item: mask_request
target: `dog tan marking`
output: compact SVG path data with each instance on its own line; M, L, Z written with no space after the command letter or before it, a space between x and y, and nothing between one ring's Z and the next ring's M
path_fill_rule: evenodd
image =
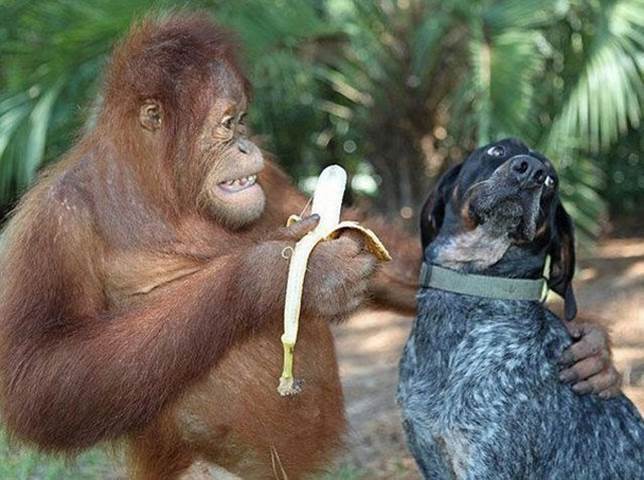
M458 270L462 269L465 264L471 264L478 269L483 269L498 262L512 243L507 236L500 236L490 233L485 224L477 227L473 230L464 232L453 237L445 246L441 247L436 258L436 263L451 268Z

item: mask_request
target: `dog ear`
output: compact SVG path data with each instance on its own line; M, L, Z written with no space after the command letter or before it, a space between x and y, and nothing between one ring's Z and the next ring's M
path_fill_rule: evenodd
M577 311L577 306L572 284L575 268L575 248L574 227L573 222L560 201L557 201L552 228L552 240L549 252L551 259L551 265L548 283L549 288L561 296L564 300L564 305L565 319L569 321L575 318Z
M453 190L457 178L463 164L459 164L454 166L444 173L424 203L421 213L420 225L423 250L432 242L438 233L443 223L445 211L445 207Z

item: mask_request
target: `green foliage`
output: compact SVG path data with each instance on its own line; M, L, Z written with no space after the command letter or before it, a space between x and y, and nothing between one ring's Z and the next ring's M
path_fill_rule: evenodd
M638 131L633 129L628 134L618 145L610 151L608 155L602 157L598 162L606 168L606 180L600 193L608 202L614 215L623 215L635 220L639 218L640 225L642 225L642 205L644 205L644 159L640 156L644 149L644 136Z
M400 146L421 143L412 148L417 157L425 157L425 162L407 167L440 172L446 164L460 160L463 151L491 140L508 136L517 136L546 153L560 165L567 203L583 233L593 235L598 232L597 218L605 211L599 192L606 192L604 180L608 165L604 156L628 130L638 128L644 91L642 77L644 37L644 3L638 0L604 1L545 1L536 3L530 0L362 2L355 0L353 9L344 15L351 24L349 51L338 64L346 82L372 101L351 105L354 135L363 140L364 153L386 179L392 175L385 170L401 168L405 161L390 155L385 169L374 160L374 152L387 151L387 143ZM433 148L428 153L421 141L431 139ZM387 205L396 204L396 199L387 198Z
M353 467L347 466L341 466L338 470L323 476L318 480L361 480L367 477L367 472L358 469Z
M11 1L0 5L0 53L5 61L0 72L0 204L8 202L31 181L38 166L58 158L68 147L91 115L95 96L101 83L101 72L115 41L124 35L131 23L150 11L164 12L185 6L179 2L139 0L97 1L46 0L41 2ZM300 139L312 138L322 118L326 118L322 97L312 64L306 57L314 54L316 42L333 38L334 28L323 21L312 2L246 0L242 2L204 1L190 1L190 9L203 8L214 13L220 22L240 33L256 92L256 106L252 113L252 121L267 138L267 147L285 156L286 163L300 166L299 158L307 159L311 172L317 171L316 162L324 156L324 147ZM301 167L296 173L307 173Z
M0 478L15 480L82 480L116 478L111 460L100 450L93 450L84 454L73 462L58 458L53 458L28 450L9 446L4 434L0 432Z
M88 112L100 81L100 74L114 41L122 35L132 20L149 6L149 2L126 1L102 2L95 0L80 2L62 0L39 2L15 0L0 4L0 54L3 59L0 77L0 200L6 202L33 180L36 170L42 163L55 159L65 151L88 117Z
M582 230L591 235L597 232L597 219L605 209L602 197L614 202L622 198L612 193L622 185L610 177L618 159L638 155L638 141L626 142L627 152L619 142L629 130L637 137L644 93L642 71L644 64L644 3L640 0L373 0L292 0L194 1L190 2L129 0L76 2L69 0L4 0L0 5L0 163L0 204L10 202L33 178L39 166L61 156L90 117L108 53L132 22L151 10L162 11L185 7L207 9L222 23L237 31L244 45L249 73L256 90L250 122L265 144L297 179L313 175L333 160L344 164L352 172L365 172L381 182L375 204L390 214L418 205L434 178L449 164L460 160L466 151L488 140L510 135L521 137L560 163L567 202ZM623 191L633 203L634 184Z

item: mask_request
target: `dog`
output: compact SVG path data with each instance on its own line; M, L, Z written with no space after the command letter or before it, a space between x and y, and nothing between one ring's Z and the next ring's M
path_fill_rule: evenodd
M559 381L558 357L572 340L562 320L544 307L542 300L547 287L564 298L565 320L574 319L577 307L572 285L575 263L573 224L558 195L558 177L550 161L518 140L508 139L482 147L444 174L423 208L421 222L424 261L417 298L417 316L401 360L398 393L408 445L425 479L543 479L586 480L617 479L644 479L644 421L633 404L622 394L606 401L593 394L580 396Z

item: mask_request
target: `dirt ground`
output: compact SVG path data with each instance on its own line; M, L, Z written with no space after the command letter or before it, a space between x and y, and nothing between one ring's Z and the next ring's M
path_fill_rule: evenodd
M413 461L406 449L400 425L400 417L394 398L397 379L397 364L402 347L410 328L412 319L383 311L366 311L358 314L348 322L337 329L337 344L350 427L348 450L339 464L356 473L359 478L408 480L420 478ZM592 318L610 329L614 345L613 351L616 365L624 377L624 391L644 412L644 238L609 240L601 243L589 253L580 255L576 284L577 297L580 308L580 317Z

